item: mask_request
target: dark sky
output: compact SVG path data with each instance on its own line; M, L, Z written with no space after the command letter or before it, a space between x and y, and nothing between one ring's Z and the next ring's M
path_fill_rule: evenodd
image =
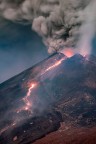
M26 69L42 60L48 56L47 50L45 46L43 44L42 40L36 33L31 30L31 25L25 25L13 23L8 21L2 20L2 21L0 24L0 83L21 72Z

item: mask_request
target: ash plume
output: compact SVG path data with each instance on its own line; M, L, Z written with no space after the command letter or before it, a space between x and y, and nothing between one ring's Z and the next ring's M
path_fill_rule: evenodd
M89 20L91 16L95 12L92 12L93 10L90 12L88 14L85 19L86 11L86 10L89 6L89 10L90 8L91 3L95 4L95 0L91 1L92 0L84 0L86 1L80 0L54 0L7 0L0 0L0 13L1 17L3 17L14 22L17 22L23 24L28 24L32 23L32 29L38 33L42 38L45 44L48 48L48 52L51 53L55 53L53 52L59 51L66 47L75 47L79 44L82 38L86 35L81 32L83 29L83 27L86 34L86 24L84 23L90 23L91 21ZM91 35L91 38L89 36L87 41L92 38L93 32L92 33L90 29L90 32L87 34ZM89 24L92 29L93 25L94 24ZM94 14L94 16L93 19L95 16ZM88 28L89 30L89 25ZM84 28L83 26L84 24Z

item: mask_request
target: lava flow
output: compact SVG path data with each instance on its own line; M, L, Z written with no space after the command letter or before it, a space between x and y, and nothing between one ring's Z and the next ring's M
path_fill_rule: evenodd
M17 111L17 113L19 113L24 110L26 111L30 111L31 112L30 108L32 107L32 104L29 99L31 95L33 89L36 87L37 83L33 82L35 83L31 82L33 83L29 84L29 86L28 91L26 95L23 99L23 100L25 104L25 106Z
M29 98L31 94L33 89L36 87L37 83L31 83L26 96L25 95L25 99L24 97L23 99L26 105L26 107L24 107L24 110L29 110L30 108L31 106L32 108L32 104L29 99ZM47 72L51 70L61 64L64 59L65 61L65 58L62 58L61 60L54 62L56 63L52 65L47 68L41 75L43 75Z
M33 89L37 86L37 82L33 82L29 84L29 86L28 91L26 95L23 99L23 100L25 104L25 106L17 111L17 113L21 112L22 110L29 111L32 113L31 109L30 109L32 106L32 102L30 102L30 97ZM65 57L59 60L55 60L57 61L52 65L50 66L46 69L45 69L43 73L42 72L40 76L41 76L45 74L49 71L50 71L61 64L62 62L63 61L67 58Z
M47 72L53 69L61 64L63 60L64 61L66 58L67 57L63 58L55 62L56 63L50 66L46 69L45 70L41 75L43 75Z
M61 63L64 59L64 58L58 61L53 65L49 67L45 70L45 74L48 70L49 71L54 68L61 64Z
M27 97L23 98L23 99L26 105L25 110L28 110L32 105L30 101L29 102L29 98L33 89L36 87L36 83L31 83L26 96Z

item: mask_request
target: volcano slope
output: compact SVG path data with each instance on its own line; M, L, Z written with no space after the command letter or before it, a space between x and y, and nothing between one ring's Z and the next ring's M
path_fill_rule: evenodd
M27 70L5 82L0 85L0 144L30 144L51 132L55 131L59 129L61 123L64 123L63 129L64 131L64 137L68 133L68 129L72 130L79 129L80 133L83 132L82 128L88 133L87 129L93 129L96 125L96 66L96 58L93 56L88 56L84 57L78 54L77 54L70 58L68 58L62 54L58 53L60 54L55 54L51 56L35 66ZM36 87L32 90L29 85L36 82ZM27 97L27 101L25 101L26 96L29 91L30 93L29 97ZM70 139L70 134L69 137L67 135L67 139ZM30 107L27 106L29 101ZM59 140L63 138L58 137ZM46 140L44 143L47 144ZM74 131L73 134L74 136ZM90 134L91 136L91 131ZM86 138L87 140L87 135Z

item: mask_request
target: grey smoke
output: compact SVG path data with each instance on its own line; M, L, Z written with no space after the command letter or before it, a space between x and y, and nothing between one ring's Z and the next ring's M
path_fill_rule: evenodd
M81 27L80 28L80 39L78 43L77 44L78 49L79 53L84 54L82 55L87 55L85 54L89 55L91 53L92 47L92 40L95 35L96 31L96 0L94 0L89 3L91 4L87 6L84 13L85 20Z
M50 0L5 0L1 0L0 3L0 15L5 18L9 20L24 24L27 24L32 23L32 29L38 33L42 38L45 44L48 48L48 52L51 53L58 51L65 47L76 47L77 43L78 42L81 35L81 32L80 32L84 23L89 22L88 20L86 21L85 16L86 14L86 8L91 5L90 2L94 4L96 0ZM89 12L87 17L86 18L89 19L89 17L95 12L91 13Z

